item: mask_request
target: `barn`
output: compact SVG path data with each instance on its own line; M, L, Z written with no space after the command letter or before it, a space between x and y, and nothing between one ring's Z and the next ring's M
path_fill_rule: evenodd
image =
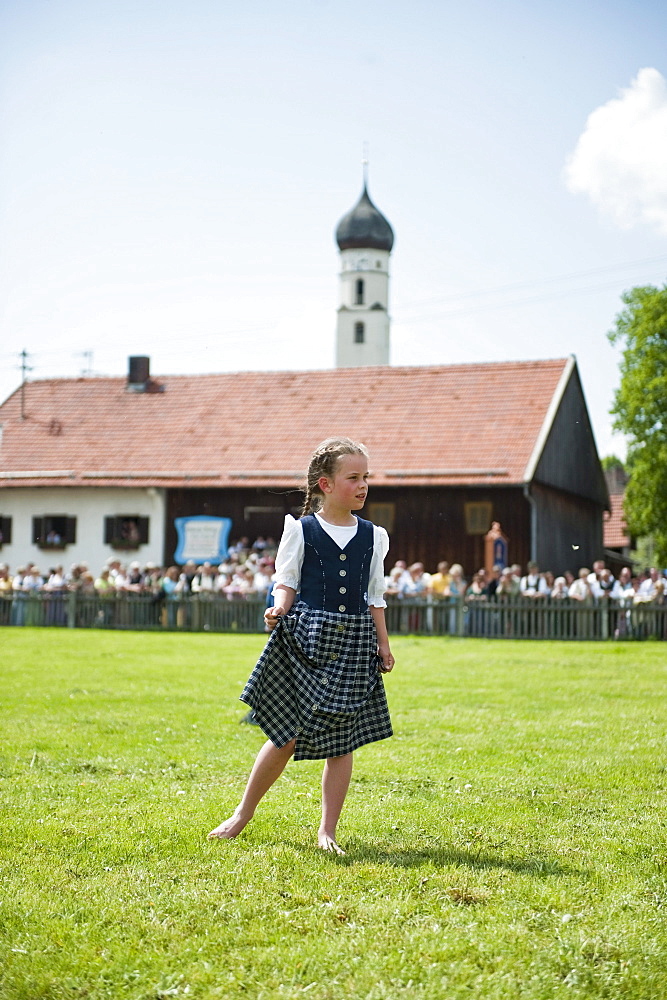
M589 564L603 554L603 522L610 505L575 358L551 360L409 367L376 366L328 370L151 376L148 359L130 359L129 376L52 379L25 383L0 406L0 559L15 567L31 561L44 569L56 562L86 561L94 571L112 554L166 566L175 561L180 519L227 519L232 537L280 536L284 515L299 510L303 477L311 450L324 438L343 434L366 443L371 455L371 489L364 515L388 528L392 541L390 559L420 560L431 570L441 558L462 563L467 573L484 563L484 534L498 521L508 541L508 561L524 564L531 558L557 573Z

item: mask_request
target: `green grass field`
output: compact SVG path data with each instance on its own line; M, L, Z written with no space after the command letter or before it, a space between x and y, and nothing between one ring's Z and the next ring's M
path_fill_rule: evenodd
M667 651L663 644L550 643L402 638L393 642L398 667L386 681L396 736L357 752L352 784L338 835L349 852L344 859L323 855L312 847L319 814L319 762L293 764L267 797L251 826L235 842L207 842L205 833L233 808L262 737L256 728L238 724L244 710L237 697L263 642L263 637L5 629L0 631L2 670L0 982L1 1000L158 1000L165 997L244 998L503 1000L569 997L663 1000L667 997L666 689Z

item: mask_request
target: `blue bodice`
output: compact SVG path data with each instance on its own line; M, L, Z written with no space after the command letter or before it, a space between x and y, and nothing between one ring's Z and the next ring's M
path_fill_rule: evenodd
M368 590L371 562L374 549L374 534L372 522L357 518L358 530L342 550L324 529L313 514L301 518L304 540L304 557L301 573L300 599L313 608L337 613L360 614L368 610Z

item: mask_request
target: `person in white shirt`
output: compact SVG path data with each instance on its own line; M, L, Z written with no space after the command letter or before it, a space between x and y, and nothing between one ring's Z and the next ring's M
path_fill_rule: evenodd
M261 559L259 563L257 571L254 575L254 590L263 598L268 598L274 573L274 566L270 559Z
M657 582L659 578L659 574L657 569L653 567L648 570L648 572L640 584L637 594L637 602L650 602L655 598L657 591Z
M627 567L623 567L618 578L614 582L610 595L612 599L619 601L624 601L628 599L632 602L635 592L632 581L632 575L631 570Z
M23 590L26 591L33 592L40 591L44 585L44 580L38 568L34 565L30 565L26 574L23 579Z
M550 592L549 586L544 578L540 573L538 564L534 561L528 562L528 573L520 579L519 589L521 596L525 597L538 598L548 597Z
M614 587L616 582L610 570L604 567L600 569L599 573L589 576L589 583L594 597L597 601L601 599L608 599L612 597Z
M413 564L408 568L407 573L401 579L399 586L399 598L410 598L425 597L427 593L429 584L430 578L424 571L424 565L418 562Z
M209 594L215 591L216 577L216 569L212 566L210 562L205 562L198 569L192 580L191 588L193 593L205 593Z
M593 594L588 579L590 571L588 568L582 568L579 572L578 577L571 585L568 592L568 596L572 599L589 604L593 603Z
M588 576L588 581L591 585L593 587L595 583L599 581L606 568L605 560L595 560L593 563L593 567Z
M44 586L44 589L51 592L58 592L65 589L65 579L63 566L56 566L51 572Z
M383 562L389 546L386 530L356 516L365 504L368 490L368 454L364 446L345 438L324 441L313 453L309 464L304 507L299 521L288 515L277 558L273 606L265 610L265 621L272 634L240 698L254 710L254 719L269 738L259 752L237 810L209 834L210 839L233 839L249 823L260 801L282 772L290 759L325 759L322 783L322 817L316 841L322 850L338 854L345 853L336 841L336 828L351 778L353 753L358 747L393 735L381 676L394 668L385 621Z

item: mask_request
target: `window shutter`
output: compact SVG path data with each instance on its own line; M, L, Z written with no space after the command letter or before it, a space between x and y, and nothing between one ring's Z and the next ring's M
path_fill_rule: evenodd
M137 519L137 523L141 544L147 544L149 541L149 517L140 517Z
M0 531L2 536L0 544L7 544L11 543L12 521L12 517L0 517Z
M66 527L64 541L68 544L74 544L76 541L76 518L72 517L73 518L66 518Z
M39 544L42 540L44 533L43 518L39 517L32 517L32 544Z
M493 510L491 502L469 502L464 504L464 510L466 525L466 532L470 535L480 535L484 534L489 530L492 520L492 516Z
M108 516L104 518L104 544L112 544L116 535L116 518Z

